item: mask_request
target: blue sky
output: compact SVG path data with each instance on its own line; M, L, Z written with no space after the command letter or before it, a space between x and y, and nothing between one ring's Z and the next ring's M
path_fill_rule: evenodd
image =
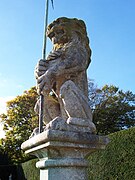
M135 93L135 22L135 0L67 0L54 0L54 11L52 8L50 2L49 13L49 23L59 17L64 16L73 18L74 17L84 20L86 24L89 38L90 38L90 44L92 51L92 62L88 70L88 77L95 80L95 83L100 87L106 84L112 84L117 86L125 91L130 90ZM37 62L42 56L42 51L44 24L45 0L1 0L0 3L0 98L5 99L17 96L22 94L24 90L26 90L35 85L34 69ZM49 41L47 44L47 52L51 51L51 45Z

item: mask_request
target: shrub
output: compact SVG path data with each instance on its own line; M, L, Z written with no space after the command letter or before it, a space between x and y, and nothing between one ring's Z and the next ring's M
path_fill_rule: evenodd
M22 163L22 167L23 171L24 174L26 179L29 180L39 180L40 178L40 171L37 167L36 169L36 163L38 160L39 159L34 159L29 161L28 161L24 163Z
M133 180L135 177L135 130L135 126L134 128L130 128L126 130L120 131L109 135L110 141L105 150L101 151L98 151L94 153L89 156L89 167L88 171L90 180Z

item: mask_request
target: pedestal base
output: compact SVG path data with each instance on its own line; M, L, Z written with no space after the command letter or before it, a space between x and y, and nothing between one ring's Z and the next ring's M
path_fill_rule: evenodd
M40 179L45 180L87 180L87 169L86 169L88 165L86 160L82 159L70 159L67 158L63 159L56 159L42 160L38 162L37 161L36 167L40 168Z
M93 135L89 133L73 132L67 131L49 130L48 130L28 140L22 144L22 149L26 151L25 152L36 156L39 158L39 162L36 163L36 167L41 169L40 170L40 180L87 180L87 170L88 164L86 159L85 158L91 153L99 149L104 149L107 143L109 142L107 137L100 136L96 135Z

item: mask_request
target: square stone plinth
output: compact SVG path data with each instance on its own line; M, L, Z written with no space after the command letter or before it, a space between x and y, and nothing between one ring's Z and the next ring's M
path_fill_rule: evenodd
M86 158L90 154L95 151L100 149L104 149L106 145L109 141L107 137L95 135L88 133L64 131L54 130L47 130L31 138L23 143L21 147L25 152L25 153L30 154L37 156L39 160L36 165L38 169L39 167L40 169L40 179L43 180L77 180L87 180L87 172L86 172L88 165Z

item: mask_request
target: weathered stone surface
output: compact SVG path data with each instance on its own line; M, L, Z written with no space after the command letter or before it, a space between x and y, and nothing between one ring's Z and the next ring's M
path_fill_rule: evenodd
M93 135L93 134L86 132L72 132L68 131L52 130L47 130L31 138L23 143L21 147L26 153L32 152L32 149L36 147L38 150L38 145L40 149L40 147L41 145L45 147L48 146L54 147L58 146L63 147L61 146L68 147L78 147L82 146L93 151L99 149L104 149L106 144L108 143L108 138L104 136Z
M89 40L87 36L86 28L85 24L82 20L65 18L59 18L50 24L47 29L47 35L51 40L53 44L53 48L46 60L43 59L39 60L35 70L35 73L37 81L37 90L40 95L40 93L44 94L44 122L46 125L46 129L57 129L61 130L74 131L78 131L94 133L96 132L96 128L92 121L92 115L91 110L88 103L88 87L86 71L89 65L90 61L91 54L91 50L89 46ZM35 109L38 113L38 102ZM56 118L58 124L56 126ZM62 118L65 122L63 124Z
M73 166L75 167L71 167L55 168L51 168L47 170L46 169L42 170L40 170L40 176L43 178L40 180L88 180L87 171L86 173L86 169L85 167L81 167Z
M31 138L23 143L21 147L25 152L25 153L34 155L38 157L39 158L39 162L37 162L36 166L41 169L41 173L40 178L42 180L69 180L67 179L76 180L87 180L87 168L88 164L86 159L85 158L91 153L99 149L104 149L106 145L108 142L108 138L103 136L94 135L90 133L86 132L73 132L69 131L49 130L45 130L45 131Z

